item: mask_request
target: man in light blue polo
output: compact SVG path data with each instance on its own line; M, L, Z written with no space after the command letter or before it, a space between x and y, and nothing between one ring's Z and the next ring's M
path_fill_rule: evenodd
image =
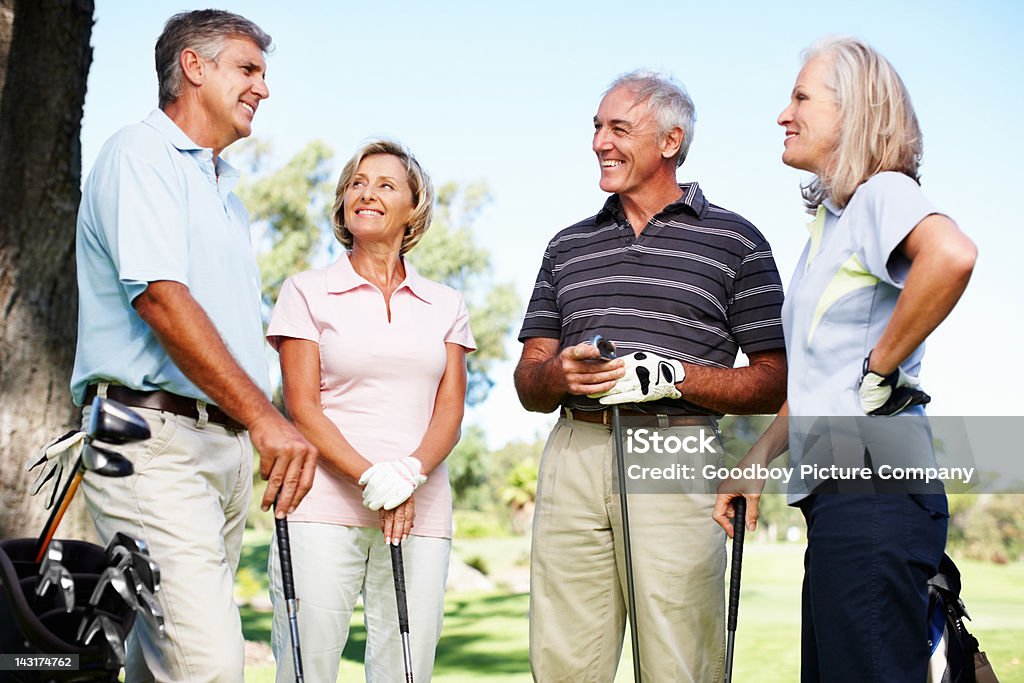
M231 191L239 174L219 156L225 147L251 133L252 119L268 93L264 55L272 38L247 19L227 12L208 10L178 14L168 21L155 47L160 106L145 121L123 128L105 144L84 187L77 227L77 264L80 295L78 344L72 386L75 403L87 405L96 394L136 407L149 423L154 437L149 442L124 450L135 466L135 475L118 480L87 474L83 486L98 533L105 542L118 530L145 541L162 570L160 601L166 620L167 639L161 639L140 619L130 638L125 672L129 681L243 681L244 644L231 584L239 559L246 511L252 494L253 446L260 454L260 474L269 481L262 508L266 511L279 495L277 514L282 516L299 502L311 486L317 451L269 402L270 383L264 354L259 275L251 248L247 212Z

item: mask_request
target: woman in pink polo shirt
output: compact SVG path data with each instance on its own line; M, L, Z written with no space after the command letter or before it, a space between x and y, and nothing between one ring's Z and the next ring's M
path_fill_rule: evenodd
M285 403L294 422L321 453L313 488L289 519L296 591L302 606L299 624L305 677L313 681L335 681L357 597L363 595L367 634L365 668L367 681L405 680L389 544L402 542L409 604L410 634L415 681L430 681L443 615L443 602L452 534L451 494L444 460L459 438L466 388L466 353L476 348L461 293L420 276L403 256L417 244L430 225L434 192L429 178L412 155L398 143L382 139L365 144L346 164L338 181L332 218L336 237L348 250L333 265L292 276L283 286L266 336L280 354ZM272 638L279 682L294 680L287 618L274 542L269 563L274 615Z

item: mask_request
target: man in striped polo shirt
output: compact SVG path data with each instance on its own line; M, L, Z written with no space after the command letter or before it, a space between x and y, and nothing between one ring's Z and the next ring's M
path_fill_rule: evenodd
M668 77L649 72L634 72L618 78L605 93L594 119L593 149L601 167L600 189L612 194L598 213L558 233L547 247L520 335L524 349L514 377L522 406L536 412L563 411L542 455L531 558L530 659L535 680L602 683L612 680L621 653L626 615L620 512L613 486L614 467L608 403L622 403L623 425L652 427L660 436L690 437L723 413L775 413L785 398L786 361L780 317L783 289L768 243L758 230L740 216L709 203L695 182L678 185L675 172L685 158L693 135L694 107L683 86ZM724 658L724 533L711 519L713 482L694 495L630 495L631 541L643 677L646 682L720 681ZM587 341L598 333L614 342L620 359L605 362ZM749 367L733 368L739 348L749 357Z

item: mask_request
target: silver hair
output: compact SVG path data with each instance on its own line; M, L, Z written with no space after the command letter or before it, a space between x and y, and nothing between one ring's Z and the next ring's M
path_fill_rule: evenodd
M219 10L208 9L180 13L173 16L167 21L155 47L155 61L159 84L159 107L163 108L181 97L183 75L180 64L180 56L183 50L190 48L206 61L216 61L229 38L249 38L265 53L270 50L273 39L253 22L237 14Z
M646 101L648 109L654 117L661 135L667 134L675 127L682 128L683 134L679 153L676 159L676 167L681 166L685 160L693 138L696 117L694 105L683 84L669 75L649 70L639 69L621 75L614 80L604 94L606 95L619 87L626 87L636 95L637 102Z

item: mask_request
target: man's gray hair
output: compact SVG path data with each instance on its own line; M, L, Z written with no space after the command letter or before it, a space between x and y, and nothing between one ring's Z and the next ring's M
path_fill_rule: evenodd
M155 61L159 84L159 107L163 108L181 97L183 75L180 64L180 56L183 50L190 48L206 61L216 61L229 38L249 38L265 53L271 48L272 38L253 22L239 15L225 11L208 9L179 13L169 18L156 44Z
M695 119L695 107L683 84L672 77L655 71L640 69L621 75L614 80L604 94L621 87L625 87L635 93L638 102L645 101L657 124L659 134L664 135L676 127L680 127L684 133L676 163L677 168L682 165L686 157L693 138Z

